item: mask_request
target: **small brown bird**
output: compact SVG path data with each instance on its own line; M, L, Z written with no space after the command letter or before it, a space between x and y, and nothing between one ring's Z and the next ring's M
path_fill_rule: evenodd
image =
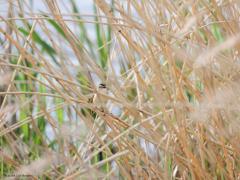
M106 110L107 99L101 96L103 95L100 94L107 94L107 89L106 84L102 83L101 82L98 86L96 93L93 95L92 99L92 103L97 106L97 107L101 109L102 112L105 112Z

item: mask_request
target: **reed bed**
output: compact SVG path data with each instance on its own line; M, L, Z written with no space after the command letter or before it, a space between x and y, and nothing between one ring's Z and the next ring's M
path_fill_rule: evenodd
M0 152L0 178L54 179L240 179L240 173L240 118L239 55L240 45L240 3L236 0L113 0L96 0L92 2L92 11L87 15L78 0L42 0L38 1L2 0L0 6L7 7L0 14Z

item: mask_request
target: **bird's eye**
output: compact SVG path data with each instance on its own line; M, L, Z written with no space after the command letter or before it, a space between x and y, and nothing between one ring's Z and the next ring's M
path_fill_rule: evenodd
M106 84L100 83L99 86L99 88L106 88Z

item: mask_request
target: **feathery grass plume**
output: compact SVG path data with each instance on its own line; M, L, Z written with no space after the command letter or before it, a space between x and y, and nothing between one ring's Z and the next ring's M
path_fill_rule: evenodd
M240 179L239 112L239 79L240 75L239 56L240 45L239 32L240 28L239 19L240 5L238 1L227 0L223 1L213 0L209 1L157 0L108 0L78 1L36 0L26 1L0 0L0 149L0 178L12 177L16 178L24 176L43 179Z

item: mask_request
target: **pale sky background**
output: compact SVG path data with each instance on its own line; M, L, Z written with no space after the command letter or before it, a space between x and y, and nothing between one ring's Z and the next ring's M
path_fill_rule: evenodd
M79 9L80 14L83 15L92 15L93 13L93 0L75 0L76 3ZM13 2L13 6L17 8L15 9L18 9L16 0L0 0L0 17L1 15L4 19L7 16L9 3L12 2ZM44 12L48 12L48 10L45 5L44 2L44 0L32 0L33 4L33 12L36 13ZM70 12L70 11L67 12L66 8L68 8L68 10L71 10L71 4L67 1L69 0L58 0L60 6L61 12L66 14ZM85 24L88 32L89 37L95 40L95 33L94 24ZM5 23L4 23L0 21L0 26L4 28L5 30ZM22 0L28 4L30 4L31 0ZM30 11L26 8L25 7L25 12L28 12ZM19 15L15 14L14 13L14 17L16 17ZM85 16L84 19L89 20ZM27 17L27 13L25 15L25 17ZM71 25L70 23L70 28L72 28ZM0 38L2 38L1 36L0 34ZM0 51L1 53L1 49Z

